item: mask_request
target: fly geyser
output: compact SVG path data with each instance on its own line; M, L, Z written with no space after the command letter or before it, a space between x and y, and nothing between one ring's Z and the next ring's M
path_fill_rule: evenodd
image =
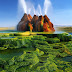
M50 32L55 31L53 24L51 23L49 17L48 19L47 15L41 16L43 15L39 16L34 15L32 19L32 16L30 14L26 14L26 12L19 23L18 22L17 29L19 31L29 31L33 32L31 31L36 32L48 32L52 31Z

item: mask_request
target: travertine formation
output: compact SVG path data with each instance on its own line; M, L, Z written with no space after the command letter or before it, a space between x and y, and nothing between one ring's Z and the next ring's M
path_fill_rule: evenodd
M29 13L27 16L26 12L19 23L18 22L17 29L19 31L31 31L42 32L46 32L55 31L55 30L52 23L51 24L49 17L48 19L47 15L42 16L42 15L38 17L39 16L34 15L33 17L33 19Z

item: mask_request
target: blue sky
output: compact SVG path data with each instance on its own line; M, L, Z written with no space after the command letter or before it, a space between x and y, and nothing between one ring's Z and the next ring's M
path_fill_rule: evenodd
M53 9L52 11L52 15L50 16L49 17L51 21L54 25L59 25L72 26L72 0L51 0L52 5ZM16 26L19 21L20 17L18 20L18 0L0 0L0 27L7 27ZM35 6L36 8L39 3L43 9L44 0L28 0L26 1L31 1Z

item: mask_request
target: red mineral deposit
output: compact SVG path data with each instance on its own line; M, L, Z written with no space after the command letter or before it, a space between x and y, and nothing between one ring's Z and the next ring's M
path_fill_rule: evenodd
M50 20L47 16L48 15L41 16L43 15L40 16L34 15L32 19L32 17L29 13L27 16L26 12L19 23L18 22L17 29L19 31L28 31L41 32L51 32L55 31L54 27Z

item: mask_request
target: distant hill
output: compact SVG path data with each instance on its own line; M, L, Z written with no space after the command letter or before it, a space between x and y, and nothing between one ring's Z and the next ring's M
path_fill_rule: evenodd
M57 31L63 31L72 33L72 26L70 27L62 26L64 27L57 26L59 27L55 27Z
M0 27L0 31L7 30L15 30L17 28L15 27Z

